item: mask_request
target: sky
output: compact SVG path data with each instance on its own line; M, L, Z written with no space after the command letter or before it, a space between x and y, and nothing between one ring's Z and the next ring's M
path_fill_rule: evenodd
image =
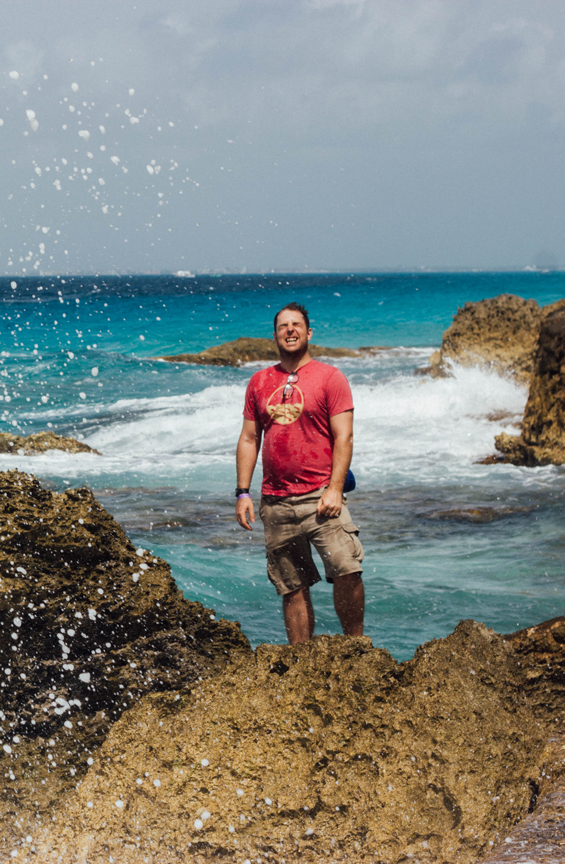
M551 0L173 0L60 0L4 2L0 55L0 274L177 272L374 271L393 269L486 269L565 266L565 5Z

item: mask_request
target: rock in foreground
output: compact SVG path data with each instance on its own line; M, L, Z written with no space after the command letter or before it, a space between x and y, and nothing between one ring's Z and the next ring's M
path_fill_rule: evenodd
M535 357L534 368L520 436L513 436L503 433L495 438L495 447L505 455L505 461L517 465L532 466L550 464L565 464L565 309L561 301L547 309L541 322L538 345Z
M59 806L56 825L49 823L35 836L39 862L107 862L110 857L122 864L144 861L271 861L428 862L474 862L528 812L539 788L547 730L534 716L522 688L523 674L514 651L500 636L473 622L462 622L451 636L423 645L409 663L397 664L387 651L372 648L369 639L321 636L299 647L260 645L253 658L213 679L186 687L177 697L171 694L147 696L115 724L81 786Z
M88 768L87 759L102 742L112 723L146 693L179 689L221 671L230 659L252 653L237 624L215 620L211 610L185 600L172 579L168 563L135 546L87 488L56 493L43 489L36 479L18 471L0 472L0 741L0 768L5 779L0 804L1 836L21 835L23 822L31 831L37 815L52 814L60 795L75 784Z
M521 382L527 383L532 373L542 311L534 300L526 300L516 295L505 294L489 299L467 303L456 313L452 325L444 332L441 349L430 357L431 374L437 376L446 375L450 360L465 366L484 365L501 374L510 374Z
M249 362L266 361L279 361L279 354L272 339L262 338L241 337L233 341L209 348L199 354L182 354L157 358L172 362L178 362L193 363L203 365L236 366ZM310 356L317 357L351 357L360 356L360 352L352 349L342 348L329 348L310 344Z
M23 455L28 455L45 452L49 450L61 450L69 453L90 452L101 456L98 451L88 445L73 438L64 437L51 432L41 432L26 436L20 436L9 433L0 433L0 453L7 453Z

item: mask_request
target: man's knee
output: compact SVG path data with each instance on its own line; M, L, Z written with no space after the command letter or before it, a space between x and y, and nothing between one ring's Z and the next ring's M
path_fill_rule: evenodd
M334 582L334 589L347 588L352 590L363 584L362 576L361 572L353 572L355 573L346 574L342 576L335 577Z
M294 590L288 592L282 595L283 606L287 607L293 605L300 604L307 601L309 597L309 588L306 586L302 586Z

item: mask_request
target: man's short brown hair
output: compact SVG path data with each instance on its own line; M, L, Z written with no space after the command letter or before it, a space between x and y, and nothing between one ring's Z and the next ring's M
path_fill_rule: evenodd
M305 321L307 329L310 329L310 325L309 316L307 311L305 307L301 304L294 302L290 302L280 309L276 314L274 318L274 330L276 333L278 315L283 311L287 310L297 311L301 313Z

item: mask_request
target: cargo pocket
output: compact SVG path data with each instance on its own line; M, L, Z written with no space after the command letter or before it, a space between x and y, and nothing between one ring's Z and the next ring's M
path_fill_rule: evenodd
M359 539L359 529L353 522L343 523L342 527L344 531L350 539L353 548L352 553L354 558L360 562L362 562L364 558L364 552L363 547Z

